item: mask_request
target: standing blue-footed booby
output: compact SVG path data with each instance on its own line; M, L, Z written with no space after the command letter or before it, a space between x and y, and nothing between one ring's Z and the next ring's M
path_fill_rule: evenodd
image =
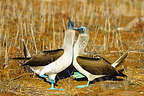
M69 66L70 66L71 62L72 62L73 50L73 43L75 35L75 31L70 29L71 30L66 30L65 35L63 47L63 49L60 49L56 51L49 52L49 54L40 54L33 57L23 65L29 65L33 72L44 78L47 77L46 75L43 75L46 73L48 75L49 81L50 83L51 81L51 88L49 89L54 90L58 88L54 88L55 78L57 74L58 73L64 70ZM58 90L62 90L64 89L60 89Z
M71 65L73 58L73 46L75 35L75 30L72 29L75 27L73 22L69 19L68 26L67 25L67 30L65 31L65 35L62 49L53 50L49 51L44 51L43 53L35 55L35 56L30 57L30 59L24 64L23 65L23 66L28 65L29 65L32 71L41 77L46 78L48 77L48 80L51 84L51 88L49 89L53 90L57 90L55 89L61 90L65 90L63 89L56 88L54 87L55 79L56 75L62 71L64 70ZM27 57L26 55L25 57ZM15 57L14 59L16 59ZM48 75L45 75L46 74Z
M121 76L125 77L127 75L125 75L120 71L118 71L114 68L119 65L121 61L122 61L126 58L127 54L127 53L122 56L111 65L107 63L109 62L105 59L99 56L98 58L92 58L84 56L81 56L80 53L86 46L89 39L89 29L86 27L81 27L75 30L79 31L79 35L78 39L75 44L74 47L74 56L73 65L76 69L78 71L82 74L88 78L88 82L87 85L83 85L77 86L79 88L88 87L90 83L90 81L92 81L97 78L105 76L113 76L113 77L117 76Z

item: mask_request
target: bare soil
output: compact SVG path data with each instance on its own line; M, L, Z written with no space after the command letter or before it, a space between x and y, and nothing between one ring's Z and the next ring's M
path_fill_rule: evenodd
M143 0L81 0L17 0L1 0L0 3L0 68L0 96L144 96L144 20L142 20L144 13ZM60 79L57 79L56 88L65 88L65 91L49 90L50 84L37 76L32 72L29 71L29 67L22 67L20 62L24 63L25 61L16 61L8 59L11 57L16 57L20 56L23 57L23 46L21 40L25 39L31 54L33 55L43 50L49 50L61 48L63 41L64 31L69 16L75 22L77 26L81 26L81 25L89 27L90 31L90 40L88 45L85 51L91 56L100 55L104 57L111 62L113 62L126 51L130 51L129 52L128 56L120 67L125 69L124 73L129 77L125 78L118 77L118 80L112 79L99 79L94 81L89 87L85 88L77 88L74 86L86 84L88 80L76 80L72 77ZM117 28L122 26L123 30L118 31Z

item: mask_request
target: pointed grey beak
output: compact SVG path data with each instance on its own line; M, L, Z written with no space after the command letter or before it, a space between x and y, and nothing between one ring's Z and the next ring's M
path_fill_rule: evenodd
M74 30L79 32L80 33L84 33L82 28L81 27L79 28L74 28Z
M72 30L79 31L78 28L75 28Z

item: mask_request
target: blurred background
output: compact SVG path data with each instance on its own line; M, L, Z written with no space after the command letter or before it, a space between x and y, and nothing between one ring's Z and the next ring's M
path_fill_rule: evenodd
M144 96L144 70L144 6L144 0L0 0L0 95L13 96L17 95L20 96L29 96L33 95L38 96L42 95L53 96L86 96L84 95L91 96L109 96L107 95L116 96ZM22 67L20 63L13 60L9 60L9 57L24 57L23 50L23 45L21 40L24 39L32 55L37 54L44 50L51 50L61 48L62 46L64 36L64 32L66 28L66 24L69 16L74 23L75 22L76 26L87 26L90 30L90 40L86 49L85 50L89 56L101 55L107 59L111 62L114 62L124 52L128 50L129 54L125 61L121 67L125 68L125 72L128 76L127 80L121 81L114 81L110 80L99 82L95 82L91 87L84 89L79 89L75 88L76 85L81 84L85 84L87 81L75 81L72 77L60 80L56 84L63 87L67 90L63 92L56 91L52 91L48 90L51 85L36 76L33 73Z

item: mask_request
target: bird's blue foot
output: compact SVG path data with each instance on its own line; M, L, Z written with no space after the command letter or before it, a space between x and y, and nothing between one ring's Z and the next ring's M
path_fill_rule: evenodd
M88 81L87 85L81 85L75 87L80 88L88 87L90 83L90 81Z
M49 76L46 75L42 75L39 77L45 78Z
M51 90L57 90L64 91L64 89L56 88L48 88Z
M75 87L80 88L88 87L88 85L80 85Z
M53 90L57 90L64 91L64 89L56 88L54 88L54 86L55 80L50 79L47 81L51 82L51 88L48 89Z
M84 78L85 76L79 72L74 72L74 74L72 76L77 79Z

